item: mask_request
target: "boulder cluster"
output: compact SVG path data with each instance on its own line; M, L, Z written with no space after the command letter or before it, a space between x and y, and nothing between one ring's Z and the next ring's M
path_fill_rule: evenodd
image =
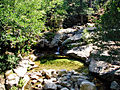
M35 71L31 72L27 72L23 77L19 77L16 73L12 73L8 75L6 79L6 83L7 89L8 89L15 85L16 86L18 86L20 78L21 78L25 81L23 86L20 88L23 90L27 89L30 90L96 90L96 88L95 84L89 81L89 78L81 73L78 73L73 70L74 71L68 71L64 69L60 70L57 71L53 69L49 69L49 70L44 69L42 70L41 70L34 72Z
M33 89L33 90L35 89L40 90L44 89L45 90L96 90L96 88L94 84L94 83L91 82L87 80L88 78L88 77L78 73L74 71L68 71L64 69L62 70L57 71L52 69L48 70L44 69L45 70L41 70L36 72L32 72L28 73L29 78L30 76L30 81L28 87Z

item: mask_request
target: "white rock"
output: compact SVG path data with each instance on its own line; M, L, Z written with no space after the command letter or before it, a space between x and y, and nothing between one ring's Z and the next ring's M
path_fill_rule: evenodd
M52 83L53 82L56 82L58 80L55 78L51 78Z
M31 54L30 56L29 54L29 59L33 61L34 61L38 58L33 54Z
M6 82L7 86L12 87L14 85L18 85L19 79L19 77L15 74L11 74L6 78Z
M42 75L39 71L36 75L37 76L42 77Z
M5 90L5 86L1 84L0 85L0 90Z
M43 81L43 79L41 78L37 80L39 81L38 82L42 83Z
M28 63L32 66L36 65L34 64L36 63L31 61Z
M15 80L17 78L15 77L19 77L17 75L13 73L14 74L11 74L8 76L7 77L8 80Z
M87 23L88 26L93 27L96 25L93 23Z
M14 69L14 72L20 77L24 77L25 73L26 75L27 69L28 68L20 67L16 67L18 68Z
M77 29L68 28L66 29L62 29L57 32L62 34L65 33L69 33L77 31L75 30Z
M19 62L19 66L26 68L30 67L29 62L29 60L24 59Z
M31 80L38 80L39 76L35 75L31 75L33 76L30 76Z
M33 80L32 79L31 84L33 84L37 83L37 80Z
M12 73L14 72L11 70L7 70L5 73L6 77L7 76Z

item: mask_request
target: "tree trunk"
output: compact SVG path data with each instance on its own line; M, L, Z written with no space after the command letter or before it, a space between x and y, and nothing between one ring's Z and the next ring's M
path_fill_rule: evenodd
M89 0L89 8L92 8L92 0Z
M80 0L80 8L81 10L79 11L83 12L83 0ZM81 21L80 23L83 24L83 16L82 13L80 17Z

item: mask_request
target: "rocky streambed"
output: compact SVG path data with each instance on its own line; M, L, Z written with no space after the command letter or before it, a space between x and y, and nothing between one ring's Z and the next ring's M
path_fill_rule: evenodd
M27 58L25 58L23 59L16 68L12 70L8 70L5 74L5 83L4 81L5 86L5 87L2 87L1 88L1 89L4 88L3 90L5 90L5 88L6 87L6 90L9 90L11 87L11 90L16 90L16 88L20 90L55 90L79 90L81 87L81 90L89 90L87 89L91 88L91 90L96 90L96 87L94 83L89 81L89 77L87 75L86 70L85 73L83 69L86 69L86 67L84 67L84 64L77 61L66 59L58 59L55 61L51 63L44 64L41 64L41 66L39 61L34 61L36 62L31 61L32 58L33 61L33 56L31 57L31 56ZM77 72L77 70L79 70L82 69L82 72ZM60 63L61 65L63 67L60 67ZM62 60L62 64L61 62ZM45 64L45 68L44 66ZM53 65L54 64L56 65ZM51 68L53 69L50 69ZM65 68L67 69L64 69Z
M100 56L105 57L110 57L110 51L108 50L104 50L100 53L101 48L98 47L93 44L88 44L85 40L86 40L93 34L94 34L94 29L96 29L96 27L89 27L77 26L77 27L59 30L50 40L47 39L49 35L53 35L52 34L51 32L46 32L44 37L41 38L38 45L35 49L35 51L33 55L29 55L28 57L21 57L21 60L16 68L12 70L8 70L5 74L1 76L0 81L0 90L10 90L10 88L12 88L11 90L22 90L97 90L120 90L120 64L119 59L120 55L113 55L115 59L111 59L110 58L106 59L102 58L100 58ZM51 53L54 54L53 52L56 48L56 52L58 47L59 47L57 55L58 54L64 55L70 57L71 57L76 60L83 63L87 66L88 70L87 71L88 73L86 74L81 71L78 64L76 64L73 67L76 67L79 72L77 72L75 68L73 68L72 69L73 62L68 62L72 64L66 65L69 63L64 63L58 64L58 62L56 62L56 64L55 68L52 68L52 66L53 62L47 64L49 65L41 65L41 66L35 62L36 58L41 58L48 57ZM109 41L111 42L103 42L106 47L110 48L114 47L117 51L119 54L120 50L120 46L115 46L115 42ZM88 29L89 33L84 33L84 30ZM47 54L42 52L44 50L48 51ZM56 69L54 69L58 67L62 67L63 68ZM108 59L111 61L107 62ZM48 66L44 68L43 67L43 66ZM63 65L63 64L67 66L61 66ZM86 39L84 40L83 40L84 37ZM71 68L67 68L70 67L72 67Z
M78 73L73 70L74 71L68 71L64 69L57 71L53 69L48 70L44 69L45 70L42 70L35 72L28 73L29 78L30 76L30 80L29 82L24 88L24 90L44 90L42 89L47 90L96 90L96 88L95 84L87 80L89 79L88 77L83 75L82 73Z

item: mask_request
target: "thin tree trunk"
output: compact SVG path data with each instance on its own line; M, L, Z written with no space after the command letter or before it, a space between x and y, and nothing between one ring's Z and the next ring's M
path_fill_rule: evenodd
M89 0L89 8L92 8L92 0Z
M83 0L80 0L80 5L81 9L80 7L81 10L79 11L83 12ZM83 15L81 13L81 19L80 17L81 21L81 24L83 24Z

